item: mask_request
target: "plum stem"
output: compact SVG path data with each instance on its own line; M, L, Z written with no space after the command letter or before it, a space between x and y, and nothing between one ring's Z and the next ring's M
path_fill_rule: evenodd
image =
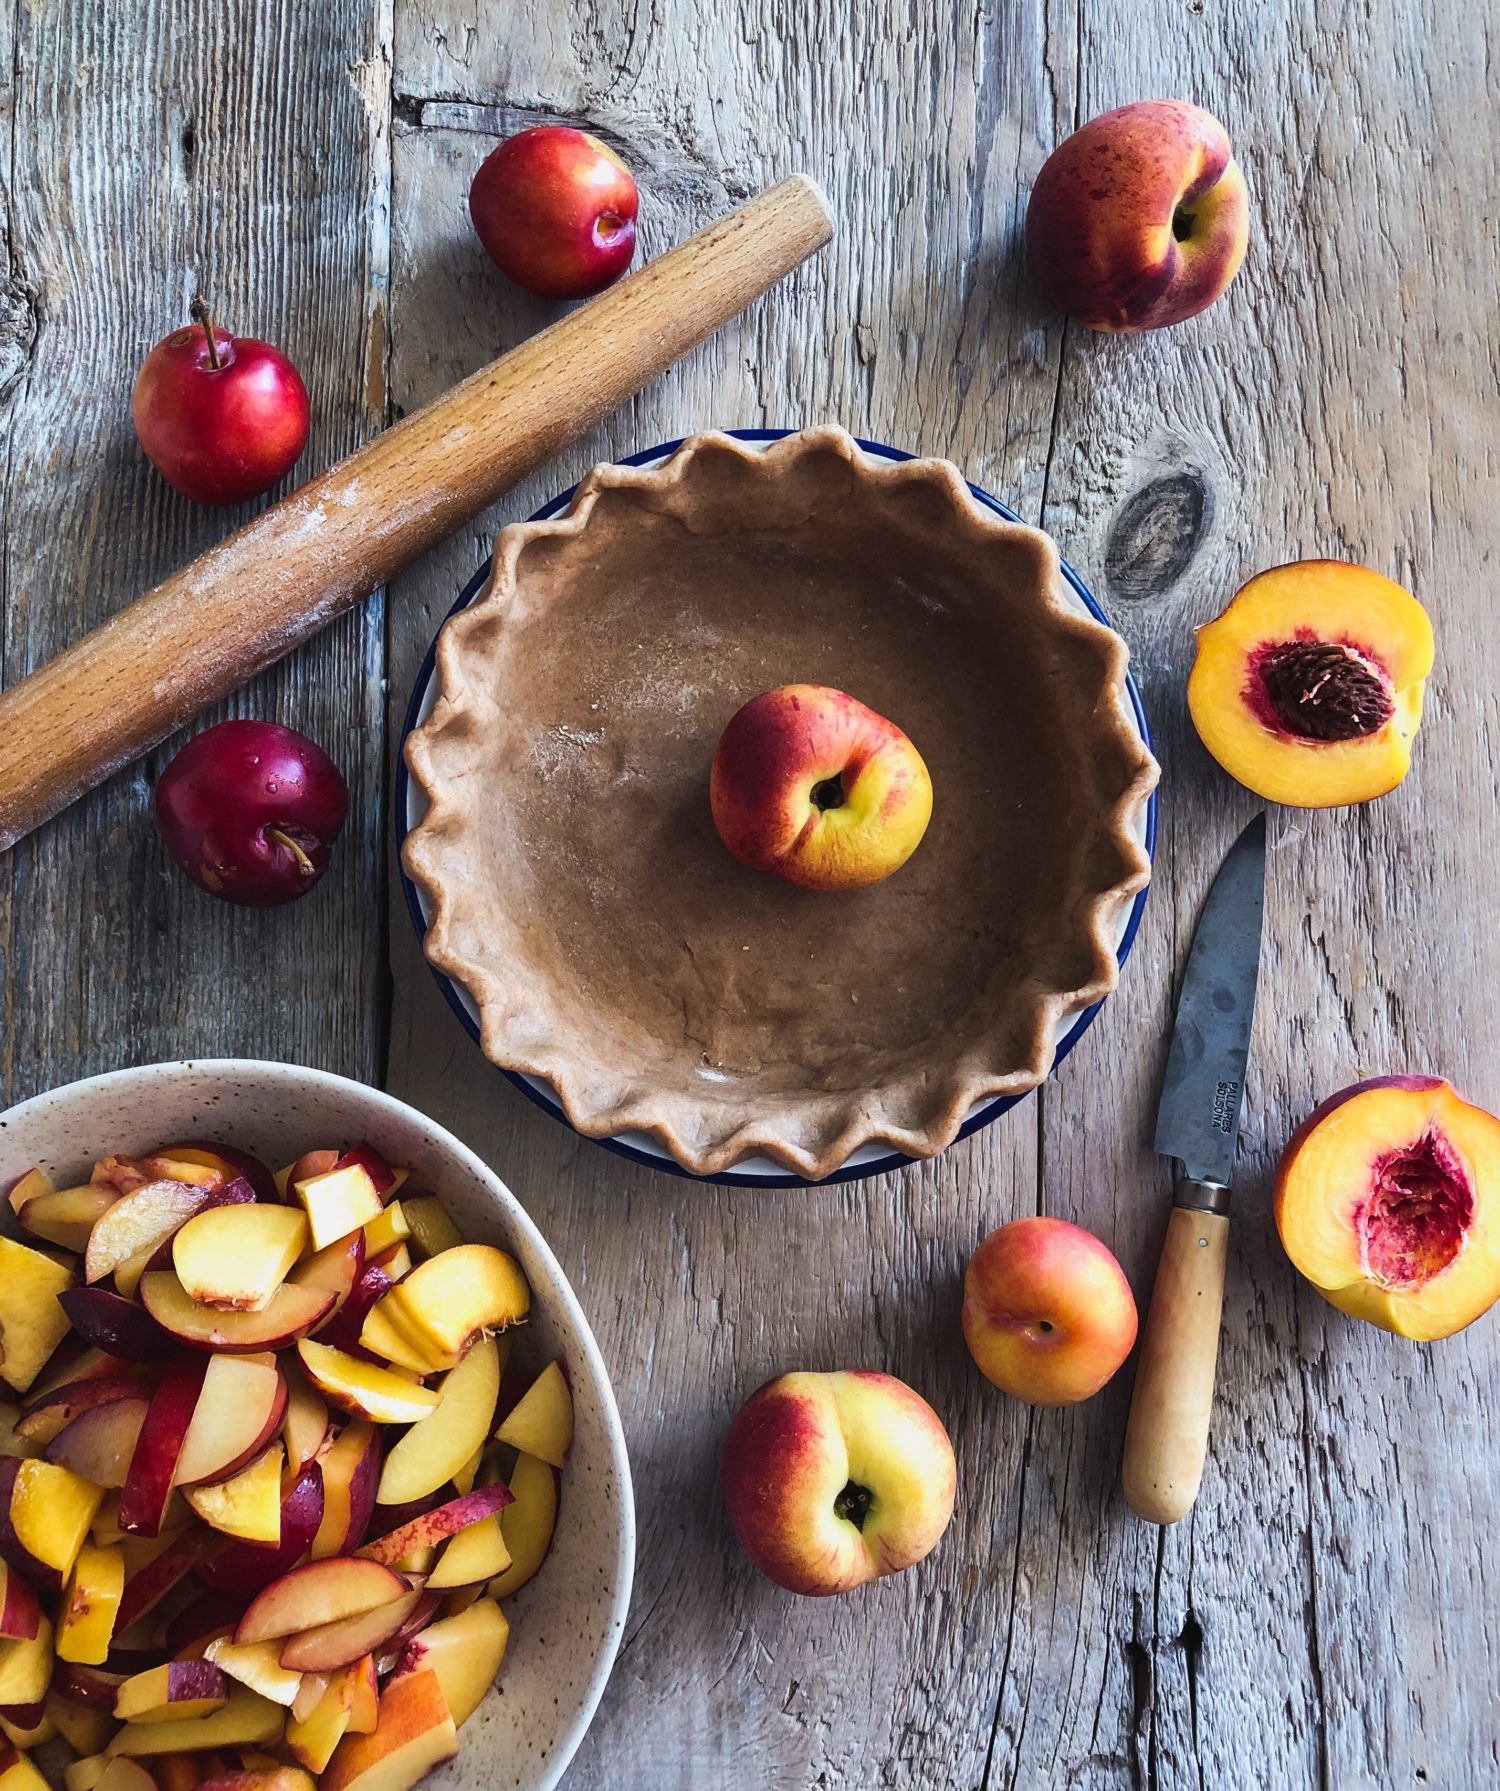
M194 321L202 326L206 335L210 367L215 371L219 370L221 364L217 349L215 331L211 309L201 293L193 298L190 308L190 315Z
M299 872L303 875L312 875L314 871L312 861L299 845L287 834L279 829L273 828L268 830L267 837L291 851L297 861Z

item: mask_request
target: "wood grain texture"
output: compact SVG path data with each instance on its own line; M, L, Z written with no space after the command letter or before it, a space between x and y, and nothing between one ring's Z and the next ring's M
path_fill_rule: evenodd
M844 223L834 248L508 499L255 687L236 707L309 727L352 773L355 817L325 888L282 916L221 909L179 880L153 838L148 768L123 776L0 862L7 1096L136 1059L233 1048L379 1076L479 1148L523 1197L575 1281L613 1372L631 1441L642 1531L636 1597L624 1651L569 1787L1126 1787L1486 1785L1500 1776L1500 1578L1485 1544L1500 1454L1485 1408L1500 1352L1493 1320L1437 1347L1404 1343L1343 1319L1293 1276L1270 1221L1269 1170L1291 1127L1320 1097L1361 1072L1433 1068L1500 1108L1500 947L1494 931L1500 659L1485 580L1496 559L1493 295L1499 287L1493 28L1482 7L1370 8L1317 0L939 0L923 9L839 0L538 0L498 11L468 0L331 0L315 9L234 0L80 3L1 15L0 403L6 682L223 532L157 483L131 442L125 399L136 362L206 279L230 322L284 342L309 377L318 467L556 316L496 277L468 228L467 181L501 134L552 116L590 123L640 170L647 254L780 174L806 167L825 181ZM483 1065L433 987L398 905L381 962L390 861L384 799L410 683L433 632L502 520L525 513L596 460L700 427L810 421L944 454L1054 533L1129 636L1166 770L1157 882L1121 991L1042 1096L924 1168L816 1195L718 1193L642 1171L566 1134ZM1313 552L1358 557L1409 584L1434 612L1440 660L1411 778L1367 810L1273 816L1265 948L1209 1465L1191 1518L1165 1533L1132 1518L1117 1486L1129 1377L1073 1411L1030 1412L998 1395L969 1364L956 1324L963 1259L987 1228L1025 1211L1061 1213L1109 1240L1145 1301L1171 1190L1149 1142L1176 976L1211 873L1253 807L1196 745L1181 699L1193 631L1253 570ZM951 1426L961 1470L954 1528L926 1565L850 1599L797 1603L755 1576L724 1529L715 1456L733 1408L779 1368L881 1365L918 1386ZM1028 186L1049 149L1084 116L1153 93L1198 99L1227 120L1250 179L1257 236L1241 279L1202 319L1150 339L1097 339L1061 322L1027 284L1016 238Z
M826 242L831 224L815 184L797 175L763 192L612 287L586 313L578 309L486 365L257 515L0 695L0 852L198 713L314 635L484 508Z

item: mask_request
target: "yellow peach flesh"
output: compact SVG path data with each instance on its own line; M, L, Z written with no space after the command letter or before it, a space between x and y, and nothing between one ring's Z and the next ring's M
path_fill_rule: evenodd
M1276 1216L1284 1245L1295 1266L1338 1308L1401 1335L1427 1341L1449 1335L1478 1318L1500 1295L1500 1237L1487 1209L1488 1190L1500 1186L1500 1122L1460 1099L1446 1083L1410 1085L1388 1082L1368 1085L1316 1119L1290 1145L1277 1175Z
M1189 712L1204 745L1229 774L1265 798L1292 806L1335 806L1369 800L1394 788L1406 774L1423 707L1424 682L1433 667L1434 645L1431 624L1420 603L1399 585L1368 568L1331 561L1308 561L1272 569L1248 581L1219 618L1199 629L1197 654L1188 685ZM1262 681L1268 657L1292 645L1322 642L1345 646L1384 684L1390 715L1371 731L1343 739L1309 737L1281 724Z

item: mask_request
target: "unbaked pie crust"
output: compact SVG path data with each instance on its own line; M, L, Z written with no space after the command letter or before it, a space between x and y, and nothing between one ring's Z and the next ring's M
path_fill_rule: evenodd
M693 437L658 468L595 467L562 517L505 528L483 598L448 621L437 644L437 706L407 742L407 765L430 806L405 843L406 868L430 900L427 957L474 997L486 1055L503 1068L547 1079L577 1129L593 1137L641 1129L690 1171L713 1175L756 1153L816 1180L873 1140L925 1157L949 1144L977 1100L1030 1090L1048 1074L1060 1025L1114 988L1122 913L1150 875L1139 824L1158 770L1130 717L1124 641L1070 604L1051 538L982 507L950 462L877 460L837 429L786 437L763 452L720 434ZM895 721L917 743L934 779L933 823L911 862L885 882L857 892L816 894L741 867L716 838L707 781L718 733L750 695L791 681L836 685Z

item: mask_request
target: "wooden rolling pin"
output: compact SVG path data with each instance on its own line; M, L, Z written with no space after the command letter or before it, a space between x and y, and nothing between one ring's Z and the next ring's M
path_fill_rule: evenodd
M0 696L0 851L368 595L678 360L831 239L832 214L816 183L799 174L778 184L507 353L259 516Z

